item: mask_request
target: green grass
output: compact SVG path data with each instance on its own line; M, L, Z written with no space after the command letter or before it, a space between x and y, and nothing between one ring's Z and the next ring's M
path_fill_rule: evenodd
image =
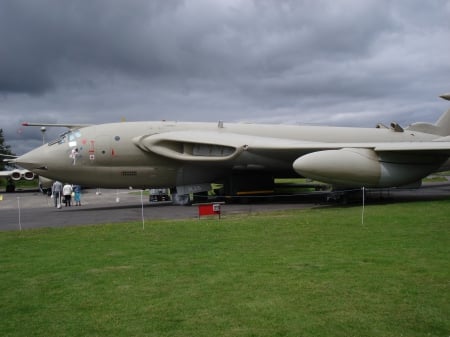
M450 336L450 234L449 225L450 201L429 202L366 206L364 225L361 225L361 207L331 208L233 216L216 219L176 221L147 221L144 231L141 223L114 224L17 232L0 232L0 336L378 336Z
M439 175L432 175L423 179L423 182L444 182L448 181L447 178L447 176Z
M36 179L30 180L23 180L23 179L16 181L14 181L14 184L16 188L16 190L20 190L26 188L39 188L39 181L36 177ZM0 177L0 190L4 191L6 189L7 183L7 179L3 178L2 180Z

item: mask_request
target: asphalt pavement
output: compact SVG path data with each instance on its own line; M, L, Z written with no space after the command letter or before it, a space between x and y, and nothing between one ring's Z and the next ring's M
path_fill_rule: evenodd
M82 191L82 206L55 208L53 199L37 191L10 193L0 192L0 230L23 230L35 228L72 226L137 221L149 222L158 219L199 219L198 206L176 206L166 202L149 202L148 196L139 191L98 189L90 189ZM255 200L247 204L226 203L221 205L221 218L234 214L245 215L276 210L310 208L324 205L325 196L323 193L323 198L308 196L301 196L294 201L290 197L287 202L281 198L273 200ZM424 200L431 200L450 199L450 181L438 183L427 183L423 188L412 190L395 190L372 192L366 202L398 202ZM217 215L208 218L219 220Z
M37 191L29 192L1 193L0 202L0 230L13 230L48 227L56 227L137 221L149 221L157 219L192 219L199 218L197 206L176 206L168 202L149 202L148 195L141 195L140 191L118 190L102 190L91 189L82 191L81 206L63 206L59 209L55 207L53 199ZM221 217L235 213L248 213L271 210L292 208L311 207L311 204L282 203L265 204L247 204L243 205L229 204L221 204ZM211 216L210 218L218 218L218 216Z

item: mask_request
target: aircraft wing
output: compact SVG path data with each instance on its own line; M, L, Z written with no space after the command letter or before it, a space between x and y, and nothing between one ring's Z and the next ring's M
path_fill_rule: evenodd
M444 137L439 141L415 142L357 143L338 143L303 141L238 134L203 131L176 131L137 137L133 139L134 143L143 150L155 153L168 158L185 161L224 161L232 159L244 151L262 155L269 155L275 151L279 153L290 152L297 150L299 154L325 150L333 150L345 148L357 148L370 149L376 152L430 152L442 155L450 156L450 137Z
M0 171L0 177L9 177L11 175L12 171Z
M375 152L421 152L423 151L431 153L438 153L444 155L450 156L450 141L443 142L437 141L430 141L428 142L404 142L388 143L384 143L374 144L375 146L373 148Z

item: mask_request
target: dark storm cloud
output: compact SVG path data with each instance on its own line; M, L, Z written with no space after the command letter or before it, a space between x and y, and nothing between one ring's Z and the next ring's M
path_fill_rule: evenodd
M300 71L304 63L331 58L335 61L366 54L377 37L392 26L389 11L382 6L368 3L362 4L344 1L342 5L325 4L320 1L240 2L229 7L215 6L214 2L144 1L99 1L79 2L52 0L27 1L14 0L2 2L0 9L0 28L2 44L2 64L0 68L0 91L41 93L70 78L80 76L87 78L96 75L115 73L147 78L180 76L184 78L216 76L274 75L288 71Z
M0 31L2 43L1 52L3 61L0 67L0 91L9 91L39 93L50 89L61 80L60 76L74 76L79 72L100 72L115 71L152 73L164 66L164 58L158 58L158 52L151 54L152 34L146 34L146 27L152 23L153 16L170 8L167 4L172 2L161 2L161 5L151 5L144 1L139 2L133 1L95 1L81 2L73 1L41 0L35 1L7 0L0 3Z
M119 120L124 117L130 120L161 119L196 120L238 120L284 122L331 122L337 124L370 125L391 117L403 122L412 122L411 117L433 121L443 108L435 98L438 94L449 91L450 65L449 61L450 1L434 0L425 2L417 0L384 1L266 0L163 0L159 1L137 0L126 1L114 0L70 1L52 0L2 0L0 4L0 114L0 125L14 141L14 146L26 147L24 140L34 135L34 145L42 140L38 130L17 132L21 120L92 123Z

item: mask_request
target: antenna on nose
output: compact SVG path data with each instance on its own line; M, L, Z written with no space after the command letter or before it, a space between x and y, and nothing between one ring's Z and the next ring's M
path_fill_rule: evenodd
M42 141L44 145L45 143L45 137L46 127L44 126L42 126L40 130L41 130L42 136Z

